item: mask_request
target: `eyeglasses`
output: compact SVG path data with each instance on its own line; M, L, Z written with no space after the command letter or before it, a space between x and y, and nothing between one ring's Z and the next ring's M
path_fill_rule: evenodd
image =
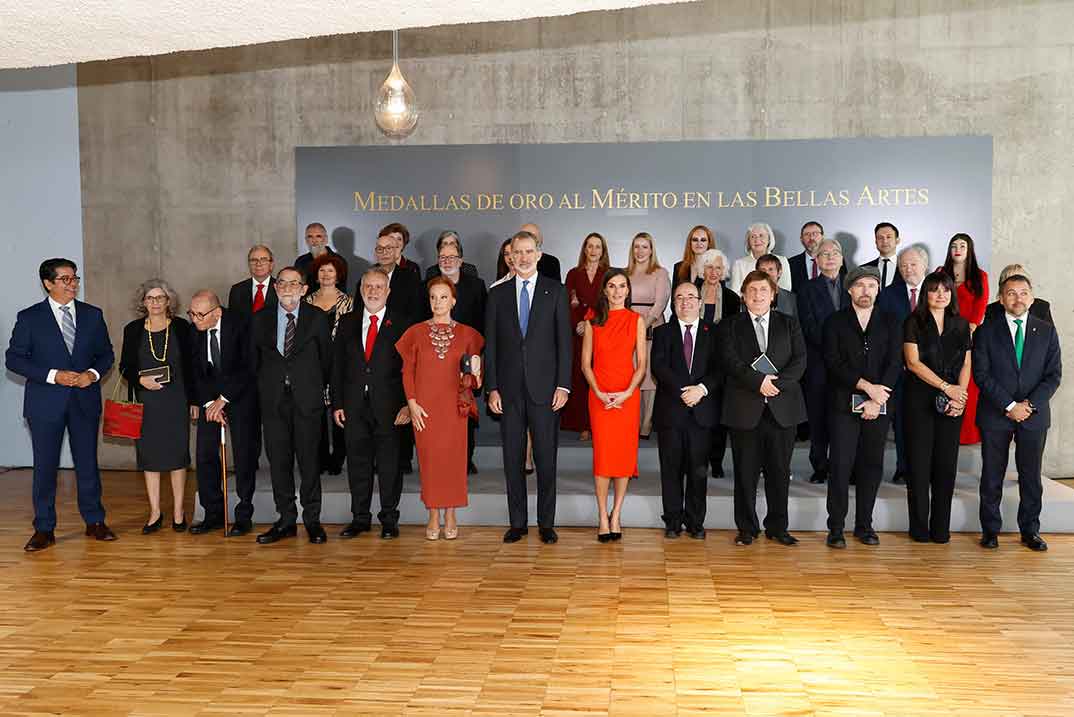
M295 288L303 285L303 281L293 280L279 280L279 278L276 282L276 287L286 289Z
M191 319L200 321L211 315L215 310L221 307L218 305L203 313L196 312L192 310L188 310L187 314Z
M76 275L64 275L55 277L52 281L57 282L63 283L65 285L69 285L77 283L81 281L81 277Z
M273 259L269 257L252 257L247 260L251 264L255 264L272 263Z
M169 300L167 295L146 295L144 298L145 301L149 303L165 303Z
M392 253L396 247L393 246L376 246L373 251L377 254L385 254Z
M438 262L452 263L456 262L461 261L461 257L457 256L449 255L438 256Z
M839 252L827 251L818 253L818 258L838 258L843 255Z

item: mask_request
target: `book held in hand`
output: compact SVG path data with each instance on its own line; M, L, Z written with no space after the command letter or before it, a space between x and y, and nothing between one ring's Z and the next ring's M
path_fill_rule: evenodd
M138 371L139 377L148 376L156 379L157 383L162 385L170 383L170 365L165 365L148 369Z
M766 375L777 376L778 372L774 365L764 352L759 357L752 362L751 366L754 370Z

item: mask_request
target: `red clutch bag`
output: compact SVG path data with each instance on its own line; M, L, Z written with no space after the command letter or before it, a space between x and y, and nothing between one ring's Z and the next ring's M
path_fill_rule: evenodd
M118 389L122 381L120 378L115 384L112 397L104 402L103 424L102 431L105 436L116 438L139 439L141 435L143 416L143 404L135 402L117 400Z

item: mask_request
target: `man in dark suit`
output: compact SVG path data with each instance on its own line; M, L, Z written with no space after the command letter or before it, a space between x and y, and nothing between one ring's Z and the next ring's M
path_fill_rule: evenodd
M862 266L876 267L881 277L881 291L895 283L901 281L901 276L897 269L897 250L900 239L898 228L890 222L881 222L875 226L874 231L875 244L879 255L875 259L865 262Z
M571 379L571 326L565 286L537 273L537 264L541 255L536 238L531 232L520 231L512 238L512 254L516 277L495 287L489 292L485 325L486 350L486 383L490 411L502 415L501 430L510 525L504 536L504 542L516 542L528 532L527 493L524 471L528 428L532 436L534 460L537 474L537 505L540 540L545 543L554 543L559 539L554 529L559 411L566 403Z
M736 545L750 545L761 532L756 509L756 493L760 474L763 469L768 512L765 521L765 536L788 546L798 542L788 531L788 508L789 470L797 424L805 419L806 413L799 383L806 367L806 347L798 321L770 309L778 286L766 273L754 270L744 278L742 297L747 311L724 319L718 326L722 366L726 379L721 417L722 423L730 429L735 474L734 507L737 532ZM764 354L777 373L766 375L752 366Z
M823 355L828 377L831 448L831 466L827 497L828 529L827 545L834 548L846 548L843 530L848 508L849 481L852 474L856 477L856 507L854 536L865 545L878 545L879 539L871 524L877 491L882 480L884 451L889 419L886 408L897 378L902 369L902 329L893 316L875 307L881 278L874 266L850 269L844 283L852 305L830 315L823 325Z
M927 252L921 246L910 246L900 252L898 262L899 280L881 291L876 303L879 309L892 315L895 319L900 332L906 319L914 309L920 296L921 285L928 270L929 262ZM894 428L897 462L893 483L904 484L909 471L909 465L906 447L903 422L901 418L903 388L905 371L900 369L893 393L888 403L888 417Z
M75 262L62 258L45 260L39 267L39 278L48 295L45 300L19 312L6 353L6 368L26 379L23 412L31 433L34 465L33 470L34 532L24 549L28 552L43 550L54 543L56 481L64 432L68 435L75 470L79 511L86 524L86 535L99 540L114 540L117 536L105 525L105 510L101 501L101 484L97 460L97 438L101 412L100 378L114 363L114 355L101 309L76 300L80 279Z
M262 311L256 315L252 326L255 365L275 503L280 518L271 528L257 537L259 543L266 544L297 535L294 469L297 460L300 477L300 496L303 508L303 521L311 543L325 543L326 535L320 523L321 491L319 463L319 445L325 408L324 391L332 361L331 318L316 306L301 300L307 289L303 274L292 266L279 272L276 285L279 302L276 312Z
M252 518L258 456L254 451L260 431L256 409L256 389L248 322L235 313L220 306L218 295L209 290L202 290L192 296L188 315L198 331L193 362L196 400L202 408L198 418L196 452L198 495L204 511L204 520L189 527L191 534L204 534L223 527L227 498L222 491L220 449L222 432L225 426L230 429L237 495L239 500L228 537L247 535L253 528Z
M1028 311L1033 301L1031 281L1023 275L1010 275L1000 288L1000 299L1005 309L1003 320L985 321L973 336L972 365L974 378L980 390L976 421L981 431L982 473L980 487L980 517L983 548L998 548L998 535L1002 526L1000 507L1010 443L1014 438L1020 498L1017 519L1022 543L1032 550L1047 551L1047 545L1039 534L1042 501L1041 462L1050 419L1050 400L1060 384L1062 370L1059 338L1054 326L1030 315Z
M390 294L387 275L377 266L364 272L358 285L363 304L340 320L336 334L331 386L333 415L335 422L344 429L347 452L347 470L351 499L352 520L339 535L343 538L352 538L371 530L371 506L374 471L378 477L381 508L378 517L381 524L381 539L398 538L399 503L402 489L398 427L410 421L402 380L402 360L394 345L410 325L409 319L386 307Z
M800 230L800 240L804 249L802 253L790 257L788 261L791 273L792 284L791 291L799 296L807 282L818 277L821 272L817 256L820 244L824 239L824 228L818 221L807 221ZM846 267L844 262L839 269L841 277L846 274Z
M455 231L448 230L441 233L438 238L436 244L436 248L438 256L445 245L456 245L460 257L463 256L463 252L461 240ZM475 277L480 277L476 266L470 262L462 261L460 271L464 274ZM425 281L440 275L441 271L439 261L427 268L425 275Z
M849 295L843 290L841 269L843 260L842 248L836 240L824 239L816 252L821 275L805 284L798 296L798 315L808 352L808 360L803 387L808 414L810 441L810 462L814 471L810 478L810 483L824 483L829 474L829 423L827 377L824 363L822 328L825 320L834 312L850 305Z
M520 226L520 231L528 232L535 236L537 241L537 247L540 254L540 258L537 264L537 272L559 283L562 283L562 278L561 267L559 259L551 254L543 251L543 236L539 227L533 223L528 223Z
M410 241L410 234L408 229L405 225L395 222L382 227L378 233L378 238L382 236L388 236L395 240L394 264L397 268L412 272L417 275L420 283L421 276L420 269L416 262L406 258L403 254Z
M1049 302L1035 295L1028 311L1029 315L1040 319L1054 325L1054 319L1051 314ZM1002 284L1007 277L1016 274L1020 274L1031 279L1031 275L1023 265L1015 263L1005 266L999 274L998 284ZM1002 319L1005 312L1001 300L997 299L986 307L985 320L996 318Z
M677 284L672 296L675 319L654 329L650 358L653 376L657 384L653 415L653 427L657 431L660 462L665 538L678 538L684 526L690 538L705 539L707 471L711 431L719 422L722 386L714 326L699 319L700 295L696 286L688 281Z
M234 284L229 291L227 309L248 322L252 320L253 315L263 309L275 310L277 303L275 288L275 280L272 276L274 261L271 250L265 245L255 245L248 251L248 260L250 277Z
M309 251L297 257L293 265L297 269L304 275L308 289L308 293L313 293L320 288L318 277L312 273L312 266L314 261L323 254L335 254L328 242L327 230L323 224L314 222L308 225L305 231L305 240Z

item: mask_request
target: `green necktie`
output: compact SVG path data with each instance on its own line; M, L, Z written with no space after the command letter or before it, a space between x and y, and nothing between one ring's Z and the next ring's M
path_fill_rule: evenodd
M1020 319L1014 319L1017 328L1014 340L1016 360L1016 362L1019 368L1021 367L1024 345L1024 334L1022 325L1024 320Z

